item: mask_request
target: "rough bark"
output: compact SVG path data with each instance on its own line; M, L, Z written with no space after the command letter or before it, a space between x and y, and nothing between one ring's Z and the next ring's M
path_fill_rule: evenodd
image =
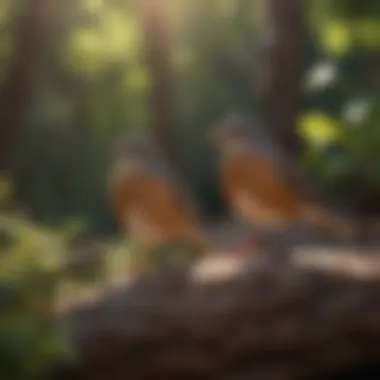
M9 72L1 90L0 97L0 170L5 170L9 168L12 158L13 151L21 132L23 122L33 97L33 91L35 82L38 75L42 59L45 44L49 34L48 29L51 23L55 4L55 0L30 0L25 2L25 9L20 20L20 24L19 29L15 37L16 43L14 56L10 64Z
M163 153L170 164L177 172L181 172L179 153L176 145L174 129L176 120L175 116L176 112L174 104L173 83L169 29L167 21L167 7L166 0L161 0L153 1L142 0L140 10L142 21L142 31L144 43L145 59L150 75L151 83L151 87L149 95L149 109L151 120L151 125L152 131Z
M297 154L302 146L301 142L295 131L296 122L300 109L300 86L302 77L301 68L302 48L305 35L304 15L307 2L303 0L271 0L266 3L267 11L262 36L262 61L258 72L259 78L258 95L268 126L279 141L291 154Z
M326 265L316 269L317 260L311 260L310 256L305 260L294 260L298 265L279 266L260 264L235 277L195 283L185 279L153 278L132 287L109 294L94 304L71 313L68 318L72 335L81 355L81 367L62 373L62 379L178 379L325 379L357 373L358 379L365 379L364 375L378 362L380 349L380 271L378 257L376 271L356 271L358 262L350 260L338 268L339 261L344 261L344 254L327 270ZM375 268L375 262L368 262L366 267Z

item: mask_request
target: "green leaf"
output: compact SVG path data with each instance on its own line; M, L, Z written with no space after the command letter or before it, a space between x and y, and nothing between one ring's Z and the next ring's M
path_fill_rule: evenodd
M352 44L352 40L351 25L345 20L336 19L332 19L327 21L321 28L320 35L320 40L323 47L327 54L335 55L339 56L345 54L351 48Z
M305 114L301 117L298 124L300 133L311 145L318 146L324 146L328 143L339 140L341 133L340 123L336 120L323 113L319 112L313 112Z

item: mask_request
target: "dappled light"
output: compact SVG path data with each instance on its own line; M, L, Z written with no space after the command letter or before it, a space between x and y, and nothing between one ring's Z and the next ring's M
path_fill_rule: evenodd
M376 0L34 0L0 0L0 380L235 379L380 379L378 363L380 348L379 322L380 234L380 2Z

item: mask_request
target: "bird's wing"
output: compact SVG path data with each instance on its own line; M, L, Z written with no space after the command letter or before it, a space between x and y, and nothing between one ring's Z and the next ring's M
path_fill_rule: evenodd
M134 232L141 236L149 234L152 238L148 240L160 240L153 236L162 236L161 240L170 239L183 236L194 236L198 234L197 225L195 219L181 199L175 186L162 177L154 173L147 171L140 171L128 176L118 178L111 188L110 196L114 207L114 211L122 225L127 225L129 229L137 230Z
M244 200L244 207L249 208L249 201L251 206L278 215L278 217L292 217L296 210L297 198L293 189L286 180L283 174L273 162L263 155L254 153L226 158L223 167L223 179L228 197L236 202L239 197ZM256 216L258 211L252 210Z

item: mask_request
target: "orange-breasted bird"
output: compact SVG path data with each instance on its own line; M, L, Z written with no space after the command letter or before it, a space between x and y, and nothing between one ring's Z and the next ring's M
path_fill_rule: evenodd
M188 244L202 252L206 245L206 238L195 213L180 187L178 182L154 142L147 138L127 138L120 140L115 148L109 178L109 196L112 208L120 227L128 233L142 246L150 250L157 247L180 243Z
M320 228L332 234L342 236L352 236L354 229L345 219L334 215L315 203L306 200L288 174L285 168L285 162L279 148L270 137L264 126L241 115L230 115L215 126L211 131L209 137L219 156L219 172L220 184L226 200L230 205L233 212L242 220L260 230L273 231L280 230L298 221L304 221Z

